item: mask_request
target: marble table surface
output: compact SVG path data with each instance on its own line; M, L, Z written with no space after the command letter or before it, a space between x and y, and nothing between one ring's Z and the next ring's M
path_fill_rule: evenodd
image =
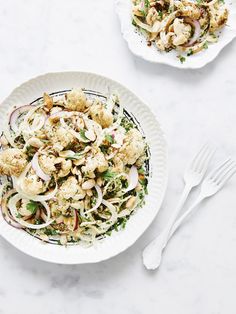
M165 253L162 265L158 272L151 273L144 269L141 259L141 252L144 247L164 226L177 201L183 186L182 175L185 164L202 143L208 139L216 143L219 148L213 164L229 155L236 158L236 57L236 42L231 43L214 62L199 70L179 70L165 66L150 64L136 58L130 53L120 33L120 27L112 0L63 0L10 0L1 2L0 13L0 36L1 40L0 57L0 99L2 100L19 84L30 78L46 72L72 70L80 70L100 73L119 81L134 91L148 103L161 123L169 144L169 166L170 170L169 183L165 199L159 214L149 229L129 250L110 260L94 265L70 266L53 265L31 258L16 250L4 240L0 238L0 314L37 314L41 313L54 314L76 313L97 314L144 314L149 313L172 314L234 314L236 306L235 292L236 288L236 178L232 179L224 190L201 205L196 212L176 234Z

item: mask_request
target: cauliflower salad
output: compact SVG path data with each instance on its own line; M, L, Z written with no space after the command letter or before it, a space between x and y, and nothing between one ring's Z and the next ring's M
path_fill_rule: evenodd
M204 49L208 49L208 43L212 43L217 42L217 37L216 32L222 28L227 23L228 17L228 10L224 4L224 0L198 0L194 1L188 0L132 0L133 4L132 16L134 25L138 27L147 37L150 46L154 43L158 50L167 52L174 49L189 56L197 53ZM178 55L181 62L185 61L184 56Z
M18 107L11 112L8 125L1 135L0 170L1 180L1 206L3 217L11 226L23 229L32 235L44 241L64 245L72 243L79 243L86 246L91 245L110 234L125 227L126 222L135 209L143 205L148 183L148 148L144 138L134 122L122 107L117 96L113 95L107 97L80 89L74 89L60 93L47 94L32 104Z

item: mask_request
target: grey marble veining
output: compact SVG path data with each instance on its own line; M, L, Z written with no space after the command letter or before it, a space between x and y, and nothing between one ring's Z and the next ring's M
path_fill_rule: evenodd
M0 314L34 313L61 314L71 313L106 314L144 314L149 313L172 314L234 314L236 306L235 292L236 286L236 207L235 178L215 197L204 202L171 241L164 257L162 266L158 272L152 273L145 271L141 261L141 252L145 245L161 230L176 202L183 185L181 176L187 160L191 157L201 143L207 138L214 141L219 147L216 158L220 160L229 154L236 159L236 111L235 107L236 95L236 42L231 43L214 62L202 69L193 71L186 70L182 71L165 66L149 64L133 56L129 51L121 35L118 20L115 14L113 0L72 0L68 1L58 0L10 0L1 3L0 12L0 37L1 41L0 58L0 99L4 99L12 89L24 81L45 72L72 70L82 70L100 73L119 81L134 91L147 102L160 121L165 132L169 146L170 177L166 197L159 215L149 229L129 250L110 260L94 265L70 266L53 265L36 260L21 253L0 238Z

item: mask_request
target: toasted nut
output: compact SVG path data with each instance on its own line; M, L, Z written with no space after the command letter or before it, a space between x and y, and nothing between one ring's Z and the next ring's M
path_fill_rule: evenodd
M64 245L67 243L67 239L66 235L62 235L60 238L60 242L63 246Z
M77 160L73 160L74 165L79 166L84 164L86 160L83 156L82 158Z
M95 185L96 184L94 179L90 179L86 181L82 184L82 189L84 190L88 190L93 188Z
M132 209L135 205L136 201L136 197L134 196L130 197L130 198L126 203L126 208L128 209Z
M44 106L47 111L50 111L53 106L53 101L51 97L46 93L45 92L43 96Z
M103 179L100 177L98 177L97 181L97 185L101 187L103 183Z
M86 190L86 194L91 197L93 194L92 190L90 189L88 190Z
M42 141L35 137L31 137L33 138L30 138L27 142L28 145L38 148L42 147L44 144Z

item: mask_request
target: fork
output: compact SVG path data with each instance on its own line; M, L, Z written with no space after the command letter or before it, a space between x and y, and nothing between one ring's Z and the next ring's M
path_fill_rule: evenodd
M208 175L205 179L202 184L201 190L197 199L192 205L174 224L171 230L167 240L165 246L169 240L175 232L183 222L193 211L197 206L200 203L205 199L215 194L222 189L222 188L226 183L236 172L236 162L229 158L229 159L222 163ZM154 261L146 260L145 266L149 269L155 269L160 265L160 261L158 265L154 259L152 260ZM144 256L146 254L143 254L143 258Z
M178 215L182 208L192 188L200 184L207 170L209 163L213 156L216 150L213 146L209 144L205 144L196 155L193 159L189 166L186 170L184 176L185 186L182 194L176 208L167 224L167 225L157 238L156 238L144 249L143 254L143 262L147 269L154 269L158 267L161 262L162 252L166 245L167 244L169 235Z
M199 196L189 209L176 221L173 227L170 232L168 240L169 240L178 228L183 222L193 211L197 206L200 203L205 199L215 194L222 189L222 188L227 182L236 172L236 162L229 158L210 173L203 182Z

